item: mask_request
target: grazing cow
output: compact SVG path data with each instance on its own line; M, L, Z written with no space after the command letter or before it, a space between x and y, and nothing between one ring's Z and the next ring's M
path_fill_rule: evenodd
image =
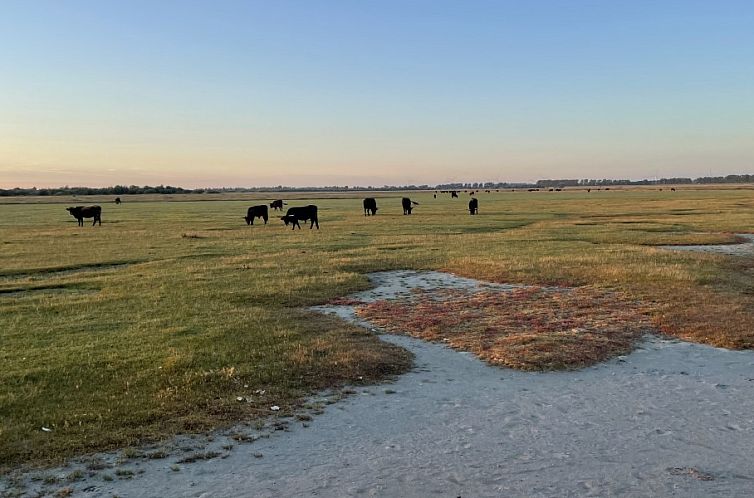
M363 203L364 215L366 216L370 214L373 216L376 215L376 211L378 210L375 198L364 198Z
M458 198L458 194L457 191L453 191L449 192L451 193L451 198Z
M263 218L265 226L268 221L268 206L263 204L263 205L252 206L247 209L247 214L244 218L248 225L254 225L254 218Z
M294 231L297 226L300 230L301 228L299 221L304 221L311 220L310 230L315 226L319 229L317 210L317 205L308 205L303 207L292 207L288 209L286 215L280 218L284 222L287 227L290 222Z
M279 200L275 200L268 205L274 210L283 210L283 206L287 204L282 201L284 200L277 199Z
M114 201L116 205L117 205L121 204L121 200L120 197L116 197Z
M78 226L84 226L84 218L93 218L93 222L92 226L96 225L98 221L101 227L101 207L97 205L91 206L78 206L66 208L66 209L78 222Z
M473 215L478 214L478 199L474 198L473 198L469 201L469 205L468 203L470 214Z
M672 186L671 191L675 192L677 190L673 187Z
M433 198L437 199L435 198L437 198L437 194L435 194L437 193L433 194Z
M591 192L591 188L588 188L587 191L588 193Z
M402 200L403 214L405 215L409 215L412 213L412 209L413 209L412 205L419 205L419 203L414 201L411 201L410 198L404 197Z

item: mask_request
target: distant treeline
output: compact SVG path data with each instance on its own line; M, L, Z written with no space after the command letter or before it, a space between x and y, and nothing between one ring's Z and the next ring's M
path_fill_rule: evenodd
M568 187L581 187L633 185L637 186L646 185L721 184L754 183L754 174L712 177L687 178L683 177L651 180L605 179L554 179L540 180L534 183L482 182L456 183L439 184L434 186L428 185L376 186L346 186L300 187L279 186L273 187L247 187L187 189L171 186L130 186L118 185L110 187L97 188L87 187L29 188L0 189L0 196L68 196L91 195L111 195L168 194L236 193L251 192L287 192L291 191L322 192L429 190L498 189Z
M694 184L724 184L747 183L754 183L754 175L748 174L744 175L732 175L713 177L701 177L693 179L684 177L666 178L651 180L646 179L640 180L616 179L564 179L538 180L534 186L539 188L550 187L557 187L580 186L589 187L593 186L644 185L671 185Z

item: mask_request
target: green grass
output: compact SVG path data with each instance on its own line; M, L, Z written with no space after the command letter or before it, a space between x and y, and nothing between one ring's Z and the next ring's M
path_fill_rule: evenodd
M0 401L0 467L56 463L74 454L127 446L181 432L202 431L270 413L273 403L289 413L311 390L352 382L360 376L367 382L406 370L411 356L356 328L302 309L368 287L366 272L395 269L440 269L487 280L539 284L589 285L615 289L656 305L655 324L666 333L719 346L747 348L754 344L754 261L716 255L668 252L651 247L660 244L733 242L733 232L754 232L754 192L747 190L683 190L672 193L637 189L630 191L480 193L480 216L468 216L465 199L434 198L428 193L410 194L420 204L411 216L401 216L400 194L377 195L380 209L376 218L364 218L359 198L340 195L290 201L289 205L315 203L320 207L321 230L290 231L274 216L269 225L246 226L242 218L247 206L258 203L261 194L209 202L173 196L178 202L128 198L121 206L103 203L102 227L78 226L61 204L22 203L0 205ZM250 396L254 402L238 403L236 396Z

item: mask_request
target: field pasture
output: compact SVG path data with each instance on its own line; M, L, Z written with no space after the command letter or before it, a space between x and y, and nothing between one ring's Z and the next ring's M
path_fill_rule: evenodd
M430 192L354 194L238 194L203 196L124 196L118 207L110 199L7 198L0 201L0 418L0 468L4 471L23 465L59 464L73 455L155 441L180 433L200 432L269 415L272 404L291 414L312 391L354 383L371 383L409 370L412 355L356 326L306 309L370 287L366 273L390 270L438 270L491 282L581 288L590 296L619 291L623 299L642 303L642 317L659 332L688 341L735 349L754 348L754 262L752 258L666 250L656 246L733 243L737 233L754 233L754 189L663 189L548 192L479 192L479 216L467 214L468 193L456 199ZM317 204L321 229L290 230L271 212L270 224L245 225L246 207L277 198L286 199L288 206ZM101 203L103 225L78 227L65 206ZM379 210L375 217L363 217L362 198L376 196ZM402 216L401 199L405 195L419 203L411 216ZM526 369L551 368L529 355Z

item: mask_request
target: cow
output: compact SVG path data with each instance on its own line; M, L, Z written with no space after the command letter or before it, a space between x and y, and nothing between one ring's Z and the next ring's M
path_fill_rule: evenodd
M268 205L274 210L283 210L283 206L287 204L287 203L282 202L284 201L280 199L276 200L275 200Z
M247 214L244 218L248 225L254 225L254 218L263 218L265 226L268 221L268 206L263 204L249 207L247 211Z
M412 209L413 209L412 205L419 205L419 203L414 201L411 201L410 198L406 197L402 198L402 204L404 215L409 215L412 213Z
M99 222L101 227L101 207L97 204L92 206L78 206L66 208L66 209L78 222L78 226L84 226L84 218L93 218L93 222L92 226L94 226Z
M673 187L672 186L671 191L675 192L677 190Z
M474 198L472 198L469 202L468 206L470 214L473 215L478 214L478 199Z
M292 207L288 209L286 215L280 218L286 225L291 224L294 231L297 225L300 230L301 228L299 221L304 221L311 220L310 230L315 226L319 229L317 210L317 205L308 205L303 207Z
M120 197L116 197L114 201L116 205L117 205L121 204L121 200Z
M373 216L376 215L376 211L378 210L375 198L364 198L363 203L364 215L366 216L370 214Z
M455 191L451 191L451 198L458 198L458 193Z

